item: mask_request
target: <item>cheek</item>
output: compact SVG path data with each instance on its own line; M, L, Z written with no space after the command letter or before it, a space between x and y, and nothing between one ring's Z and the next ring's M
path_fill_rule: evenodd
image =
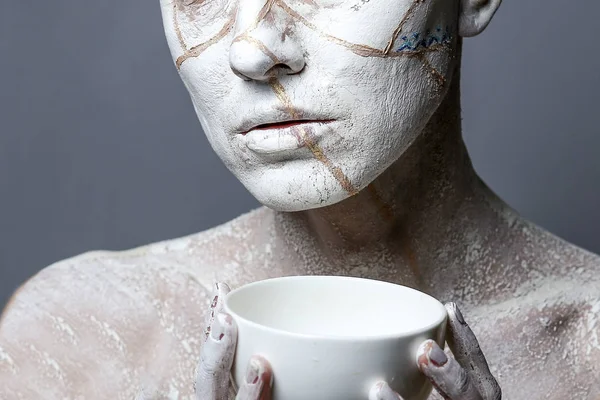
M337 96L329 100L333 102L344 97L352 113L338 133L340 137L333 137L324 144L324 150L336 165L340 166L357 188L362 189L399 158L419 134L438 107L446 93L449 82L445 77L449 74L448 63L449 55L440 55L426 60L445 78L443 82L438 80L426 67L422 60L416 58L396 59L370 59L357 57L346 66L338 66L339 70L332 71L338 78Z
M425 56L403 60L388 81L389 85L385 89L385 97L381 102L383 123L383 129L391 129L389 144L396 154L401 154L423 129L441 103L447 92L450 82L450 70L448 65L449 55L440 53L439 57Z
M239 79L232 72L229 65L228 49L224 41L213 46L208 49L199 57L195 58L191 58L184 63L180 70L180 76L191 96L192 100L197 107L206 109L210 112L215 113L219 116L223 113L220 110L224 108L229 100L227 98L232 91L235 79Z
M436 109L444 95L449 84L449 76L451 72L449 66L449 54L440 54L417 57L388 59L349 57L343 65L330 64L333 70L327 72L336 76L339 96L343 98L353 98L354 113L363 114L374 121L381 121L376 125L383 124L394 125L403 120L415 118L425 118ZM337 59L342 60L344 55L340 55Z

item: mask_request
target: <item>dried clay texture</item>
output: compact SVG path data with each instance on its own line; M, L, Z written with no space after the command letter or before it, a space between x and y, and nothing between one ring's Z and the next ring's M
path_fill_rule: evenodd
M476 176L461 138L459 88L460 39L446 17L458 14L451 2L420 0L398 2L400 11L386 8L378 13L382 26L390 15L384 34L355 41L351 36L363 31L325 29L318 16L339 10L349 18L368 14L391 1L279 0L237 2L224 0L162 0L163 17L173 58L188 89L213 148L252 193L271 208L261 208L208 231L123 252L92 252L52 265L27 282L13 297L0 322L0 399L132 399L143 393L146 399L193 399L195 370L214 282L227 282L232 288L264 278L301 274L354 276L385 280L418 288L444 301L457 301L478 338L507 399L595 399L600 397L599 258L559 239L521 218L493 194ZM251 105L256 112L265 101L283 117L303 117L302 99L344 121L324 139L308 128L298 128L293 132L306 157L284 165L261 164L236 141L240 136L230 124ZM237 69L228 56L236 47L272 67L279 61L304 68L291 75ZM307 49L294 59L300 34ZM343 68L332 71L332 65L330 55ZM266 34L278 31L276 42ZM360 72L346 73L356 65Z

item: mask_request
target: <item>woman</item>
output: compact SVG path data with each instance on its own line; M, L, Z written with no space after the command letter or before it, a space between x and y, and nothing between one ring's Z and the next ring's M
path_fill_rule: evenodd
M500 4L500 0L162 0L165 31L175 61L213 148L248 190L266 206L210 231L121 253L94 252L48 267L16 292L0 323L1 398L191 398L196 393L202 400L224 399L236 328L218 313L225 285L216 296L210 294L213 282L226 282L233 286L271 277L295 274L334 274L374 278L416 287L444 301L457 302L466 313L490 361L490 373L473 335L454 305L449 305L451 338L456 361L428 342L422 346L419 359L421 370L439 387L433 398L470 399L500 397L496 376L507 399L590 398L600 395L598 327L598 257L564 242L519 217L487 189L474 173L461 137L459 79L462 38L482 32ZM249 366L250 384L239 389L240 399L268 398L271 372L267 360L257 359ZM370 392L373 398L390 399L396 396L383 381Z

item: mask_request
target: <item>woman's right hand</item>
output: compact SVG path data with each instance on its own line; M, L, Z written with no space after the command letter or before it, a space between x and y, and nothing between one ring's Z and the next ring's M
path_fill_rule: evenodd
M226 284L218 283L205 325L204 340L196 375L195 390L197 400L226 400L230 398L230 373L234 356L237 337L237 328L231 316L223 313L223 302L230 289ZM256 356L251 359L247 368L245 383L240 387L234 399L238 400L271 400L272 371L267 361L263 358Z
M449 337L454 343L463 364L469 366L474 377L454 359L449 359L434 341L427 341L419 358L419 368L431 381L443 398L451 400L466 400L501 399L501 392L496 381L490 372L476 338L464 320L456 305L447 306L449 318ZM216 291L206 323L206 328L201 357L197 370L196 387L196 400L229 400L229 378L235 352L237 329L232 317L222 312L225 298L229 291L229 287L222 283L216 285ZM245 381L235 396L235 400L270 400L273 372L267 360L255 355L250 361L247 369ZM374 386L369 395L370 400L403 400L386 383L380 382ZM442 360L440 366L430 363L432 356L431 350L437 350L438 358ZM486 381L478 385L474 381L478 379ZM486 390L478 391L481 386Z

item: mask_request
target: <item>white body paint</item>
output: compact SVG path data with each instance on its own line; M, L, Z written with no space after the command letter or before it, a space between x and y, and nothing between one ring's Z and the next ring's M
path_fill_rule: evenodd
M458 302L476 334L507 399L592 399L600 397L600 363L599 328L600 258L561 240L520 218L483 185L474 173L461 139L459 82L460 36L474 36L486 26L500 1L460 0L275 0L193 0L174 3L162 0L165 29L172 53L211 144L228 167L260 201L269 206L202 233L125 252L95 252L66 260L44 269L14 295L0 321L0 399L133 399L142 391L153 399L191 399L213 282L227 282L234 288L256 280L289 275L343 275L379 279L418 288L441 300ZM387 49L398 49L403 35L447 25L452 36L426 51L391 57ZM241 135L257 124L302 118L330 119L311 134L311 126L296 126L293 143L288 133L261 130ZM397 29L398 38L388 46Z

